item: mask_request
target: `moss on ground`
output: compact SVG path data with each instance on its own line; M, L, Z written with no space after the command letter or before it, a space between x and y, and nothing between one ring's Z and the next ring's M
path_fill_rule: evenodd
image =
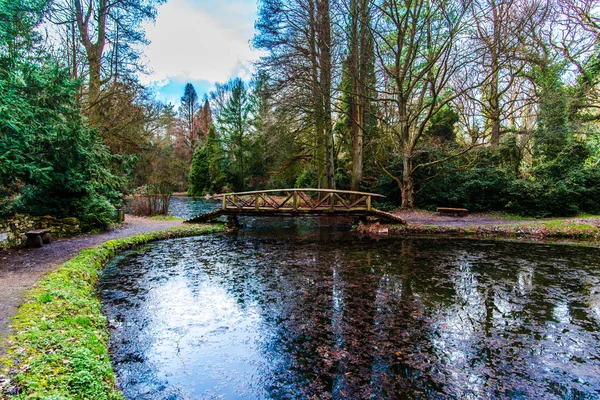
M107 321L101 311L101 305L96 295L96 285L99 272L110 258L123 251L153 241L171 238L192 236L223 231L224 225L188 225L109 241L93 249L84 250L37 283L36 287L27 293L25 302L19 309L12 323L14 335L5 342L5 354L0 360L2 371L0 375L0 398L27 399L123 399L122 395L116 388L114 374L108 351L109 335L107 329Z
M186 219L178 217L177 217L170 215L158 215L150 217L151 220L160 221L176 221L180 220L182 221Z
M590 241L600 241L600 226L586 221L575 221L567 219L561 220L554 220L526 223L505 224L493 225L476 225L464 227L410 224L408 225L394 225L389 227L390 233L401 234L441 235L460 236L491 237L521 238L542 239L568 239Z

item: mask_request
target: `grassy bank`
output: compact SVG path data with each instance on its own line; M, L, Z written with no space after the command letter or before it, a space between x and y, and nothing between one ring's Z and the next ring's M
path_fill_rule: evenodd
M400 225L393 225L388 227L389 233L394 234L429 235L478 237L491 238L495 237L506 238L525 238L539 240L553 239L586 241L593 242L600 241L600 228L595 220L586 221L584 220L575 221L568 219L562 220L550 220L535 222L494 225L476 225L463 227L436 225L420 225L416 224Z
M5 342L5 354L0 360L2 371L0 378L0 398L29 399L123 399L116 388L114 375L108 352L108 339L107 322L101 311L101 305L96 296L96 284L99 272L110 258L123 251L152 241L224 231L223 225L190 225L109 241L93 249L84 250L39 282L36 287L27 293L25 302L19 309L12 323L14 335Z

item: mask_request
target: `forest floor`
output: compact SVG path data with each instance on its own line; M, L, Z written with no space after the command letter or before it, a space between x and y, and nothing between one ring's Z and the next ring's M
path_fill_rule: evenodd
M69 238L57 239L50 244L39 248L33 248L13 249L9 251L0 251L0 338L7 336L10 331L9 323L22 301L24 292L33 287L38 280L84 249L96 246L109 240L131 236L136 234L169 228L181 224L183 220L146 219L127 215L125 223L105 232L97 234L88 234Z
M539 222L539 219L525 219L498 213L478 213L468 214L463 217L446 215L441 215L435 212L415 209L411 210L405 210L399 209L391 212L403 219L409 224L445 226L466 227L475 225L479 226L513 224L517 222Z

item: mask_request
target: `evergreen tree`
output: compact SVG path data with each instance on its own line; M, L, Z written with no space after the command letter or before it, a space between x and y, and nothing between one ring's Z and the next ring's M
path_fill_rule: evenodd
M42 20L44 3L28 2L0 2L0 86L2 94L0 98L0 215L20 212L80 217L83 227L102 226L109 224L114 212L113 204L119 200L118 187L123 181L111 173L107 166L113 158L98 137L97 133L84 125L81 110L75 100L78 84L70 80L69 73L45 57L34 29ZM7 21L19 21L19 24L3 23Z
M223 169L223 153L217 137L217 133L214 125L211 125L207 139L204 145L200 147L195 151L189 175L189 194L197 196L212 192L219 192L225 182L225 177Z
M456 125L459 120L459 115L450 105L446 105L439 110L436 114L432 116L430 124L425 131L426 135L436 138L441 142L449 143L454 143L456 139Z
M204 103L200 109L198 113L198 125L199 135L203 138L207 138L211 127L213 125L212 112L207 96L205 94Z
M251 117L252 103L247 86L242 79L237 78L224 85L218 85L216 96L221 98L220 110L216 118L219 130L224 136L223 140L226 144L230 159L232 162L229 170L230 180L233 184L235 189L240 189L245 190L247 183L247 169L248 165L247 154L250 142L248 136L251 125Z
M562 83L561 76L564 71L564 65L556 64L535 68L534 78L540 92L539 110L538 119L538 128L535 134L534 152L542 162L547 162L556 159L567 144L571 133L569 127L569 99L568 92Z
M205 194L209 189L211 184L209 158L209 149L207 144L196 149L193 157L189 177L189 184L190 184L188 192L190 195L199 196Z
M200 110L199 102L197 93L194 87L191 83L187 83L184 90L184 94L181 98L181 105L180 103L179 113L185 127L184 142L189 149L193 152L196 147L199 137L198 114Z

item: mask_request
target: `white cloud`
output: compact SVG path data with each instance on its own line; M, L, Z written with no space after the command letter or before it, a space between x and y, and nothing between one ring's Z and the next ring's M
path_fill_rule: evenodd
M146 26L147 36L152 42L145 50L148 65L154 73L148 76L141 77L142 83L153 84L159 87L174 79L195 81L200 80L213 82L223 82L251 68L251 61L258 59L258 52L251 50L249 42L252 38L255 13L255 1L251 0L230 2L216 6L221 0L197 0L193 3L185 0L171 0L160 8L155 24Z

